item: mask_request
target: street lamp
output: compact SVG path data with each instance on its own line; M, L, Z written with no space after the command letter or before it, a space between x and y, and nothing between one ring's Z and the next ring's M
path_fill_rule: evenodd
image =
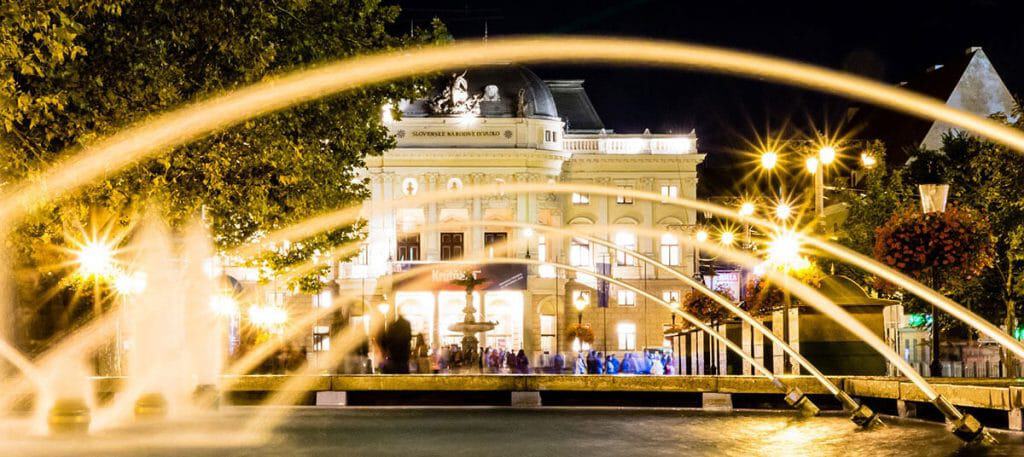
M114 270L114 251L112 247L104 241L94 240L85 242L77 252L76 257L79 272L84 276L88 277L93 276L106 276L112 274Z
M583 311L586 307L589 301L582 290L581 290L577 296L574 301L574 305L578 312L578 325L582 326L582 317Z
M801 244L798 234L791 230L787 230L773 235L767 245L767 261L777 268L781 268L787 276L790 269L802 269L810 265L800 256ZM784 288L783 333L783 339L788 344L792 343L790 335L790 319L791 299L788 288ZM791 371L791 362L788 353L783 353L783 370L786 374Z
M792 213L792 208L788 203L780 201L777 205L775 209L775 217L781 221L785 221L789 219Z
M834 147L827 145L819 149L818 157L823 165L829 165L835 161L836 155L836 151Z
M743 202L740 207L738 211L739 215L743 217L748 217L754 214L756 209L754 203L750 202Z
M720 235L720 242L722 245L729 246L733 244L735 240L735 234L730 231L723 231Z
M870 169L874 168L877 164L877 160L874 155L867 152L861 152L860 159L862 167L866 169Z
M816 175L820 163L818 157L811 156L806 159L805 164L808 173L812 175Z
M778 162L778 154L774 151L770 150L762 153L760 157L760 163L762 168L769 171L775 168Z
M119 274L114 278L113 287L118 294L124 296L129 296L141 294L145 290L147 283L147 278L145 272L136 272L131 274L123 273Z
M704 229L699 229L696 233L695 237L697 241L702 243L707 241L708 237L708 232Z
M819 219L823 216L824 208L824 167L830 165L835 161L837 154L836 149L830 145L825 145L820 148L816 157L812 157L808 158L807 163L808 172L812 174L814 179L815 214Z

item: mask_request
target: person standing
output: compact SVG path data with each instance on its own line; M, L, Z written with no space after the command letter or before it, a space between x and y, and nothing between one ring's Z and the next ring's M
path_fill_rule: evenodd
M525 353L524 349L520 349L517 354L516 359L516 368L518 373L523 374L529 374L529 360Z
M552 361L551 372L553 374L559 374L563 373L565 360L563 355L558 351L554 356Z
M417 334L415 351L417 371L420 374L429 374L431 371L430 360L428 356L428 349L422 333Z
M612 354L607 357L605 364L605 373L610 375L614 375L618 373L618 363L615 358L615 354Z
M400 314L397 319L389 325L383 336L382 347L384 355L384 365L383 372L389 374L408 374L411 348L411 340L412 336L411 327L411 323L402 316Z
M580 375L587 374L587 365L586 361L583 356L582 352L578 352L574 367L574 375Z

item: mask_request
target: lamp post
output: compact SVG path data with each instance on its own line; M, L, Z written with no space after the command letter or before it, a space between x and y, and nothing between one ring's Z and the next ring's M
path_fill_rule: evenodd
M582 327L582 322L583 310L587 307L588 301L583 292L582 289L574 300L574 305L578 312L578 325Z
M922 184L918 186L923 212L928 213L932 212L945 213L949 184L938 184ZM932 323L931 334L931 351L932 359L929 365L930 377L942 377L942 364L940 358L940 345L939 322L936 308L933 303L931 307L931 319ZM939 270L933 265L931 271L931 288L938 291L940 285Z
M677 363L677 375L681 375L682 367L682 344L681 339L682 331L676 331L676 313L681 307L679 301L676 297L672 297L669 304L672 311L671 316L671 329L676 333L673 339L675 340L675 344L678 348L676 353Z
M816 156L811 156L807 158L805 163L807 171L813 176L814 186L813 184L814 195L815 215L819 222L819 227L824 213L824 192L825 168L833 163L836 158L836 151L834 147L830 145L825 145L820 148Z

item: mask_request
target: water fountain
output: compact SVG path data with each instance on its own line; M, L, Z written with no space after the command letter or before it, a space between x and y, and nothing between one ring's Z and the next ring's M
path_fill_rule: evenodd
M494 40L486 46L470 44L367 57L303 71L203 102L156 118L94 145L75 159L50 169L41 181L13 186L0 201L0 218L10 224L38 203L75 189L108 172L213 131L297 103L366 84L424 72L503 59L526 62L560 61L567 59L606 62L627 62L696 67L724 73L751 75L845 95L945 121L1024 151L1024 134L950 108L932 100L866 80L800 64L707 47L629 40L582 38L534 39ZM93 418L101 428L123 424L126 411L175 415L187 408L196 390L206 392L217 383L221 357L217 338L204 339L216 325L206 305L213 286L196 274L210 251L198 237L187 237L184 265L168 266L167 259L176 257L166 230L153 223L141 237L137 266L147 279L148 285L139 295L125 300L126 341L130 341L127 384L112 407L97 409L79 348L97 347L113 333L113 319L101 318L90 328L72 336L56 351L26 364L16 352L2 351L36 387L37 417L55 429L84 430ZM950 300L892 270L825 241L806 236L806 243L897 283L985 333L1020 356L1024 347L1007 335ZM984 433L977 421L954 408L898 357L892 360L954 425L954 434L969 442ZM733 211L702 202L673 198L668 203L703 209L774 231L779 228L767 221L745 218ZM783 275L773 279L834 317L844 317L813 291ZM329 225L331 218L318 218L285 230L294 239ZM702 247L746 263L757 262L739 253L709 245ZM501 192L551 191L551 187L506 186ZM621 194L623 190L567 185L565 189ZM880 351L887 348L854 325L851 329ZM338 348L350 347L359 336L349 331ZM462 327L469 338L483 327ZM471 298L467 302L467 314L475 313ZM635 193L663 201L663 196ZM471 192L496 192L492 189L475 189ZM467 318L466 324L484 325Z
M487 279L470 270L463 273L462 278L450 282L455 285L464 287L466 292L466 305L463 310L464 316L463 321L452 324L448 329L464 335L461 341L461 346L468 366L475 366L482 355L479 351L480 341L484 340L484 333L494 329L498 323L486 321L476 321L476 310L473 304L474 300L474 290L479 286L486 283ZM486 319L485 315L481 312L482 317ZM480 335L479 340L476 335Z

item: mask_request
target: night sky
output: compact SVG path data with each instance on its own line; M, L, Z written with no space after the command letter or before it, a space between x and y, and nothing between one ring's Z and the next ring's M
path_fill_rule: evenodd
M645 37L729 47L780 56L852 72L893 83L910 78L930 66L949 60L971 46L982 46L1014 95L1024 89L1024 27L1012 1L976 0L946 1L873 1L835 2L710 0L701 2L661 0L577 1L398 1L404 10L399 23L407 29L411 20L422 25L435 16L443 20L457 40L481 39L486 21L490 37L529 34L584 34ZM735 162L729 152L745 149L754 136L786 124L793 129L837 123L845 109L846 101L767 83L718 75L659 69L569 65L532 67L543 79L585 79L588 91L606 126L622 133L641 132L645 127L657 132L697 130L701 151L709 153L710 165L717 167Z

